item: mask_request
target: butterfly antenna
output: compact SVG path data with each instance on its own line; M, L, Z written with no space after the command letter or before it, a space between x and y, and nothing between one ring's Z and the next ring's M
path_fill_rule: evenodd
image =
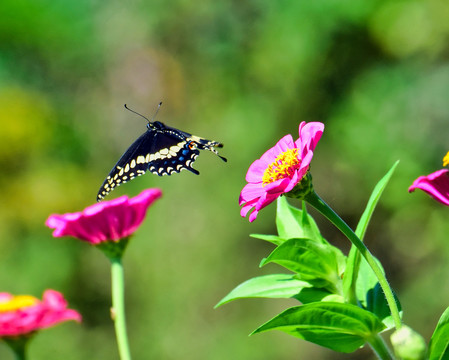
M153 116L151 120L153 122L156 116L157 115L160 108L162 104L162 102L159 103L154 115Z
M162 102L161 101L158 105L158 106L155 113L152 118L151 121L148 118L141 114L131 109L126 105L128 104L124 104L124 107L131 112L134 113L143 118L149 123L153 122L153 121L157 114L162 104Z
M150 120L148 118L141 114L131 109L125 104L124 103L124 107L129 111L143 118L149 123L150 123Z

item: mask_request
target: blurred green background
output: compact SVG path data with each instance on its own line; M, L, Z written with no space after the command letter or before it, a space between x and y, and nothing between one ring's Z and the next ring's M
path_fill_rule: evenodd
M375 184L398 158L401 162L376 212L365 241L386 267L387 275L402 302L405 322L429 338L439 316L448 304L449 210L420 192L408 195L407 188L417 176L437 170L448 148L449 122L449 3L444 0L401 1L347 0L283 0L175 1L1 0L0 5L0 291L40 296L47 287L63 292L72 306L84 315L83 325L68 323L40 333L31 343L29 359L118 359L110 316L110 276L108 262L99 251L71 238L54 239L44 223L49 214L79 211L92 203L103 180L124 150L146 129L144 121L123 108L123 103L151 117L159 101L165 102L157 119L169 125L226 144L220 153L229 159L226 165L211 153L203 152L194 165L201 173L200 177L186 172L169 177L143 176L114 190L109 199L124 194L135 195L147 187L160 187L165 195L150 209L148 217L131 242L125 257L126 295L130 341L135 359L371 359L370 351L363 349L352 355L337 354L276 331L248 337L253 329L295 302L284 300L241 300L213 310L213 306L236 285L251 277L281 271L273 264L259 270L258 263L273 247L248 235L252 233L274 233L274 205L263 210L253 224L240 217L237 200L248 166L287 132L296 137L300 121L322 121L327 125L311 166L316 191L354 228ZM349 243L318 214L313 213L327 239L347 251ZM13 359L7 348L0 344L0 359Z

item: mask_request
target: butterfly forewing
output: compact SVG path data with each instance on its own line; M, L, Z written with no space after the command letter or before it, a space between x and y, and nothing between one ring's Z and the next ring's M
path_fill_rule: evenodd
M101 200L116 187L132 179L137 176L143 175L147 171L148 167L151 146L153 142L154 133L147 131L138 138L127 150L112 169L107 177L104 181L97 195L97 201Z

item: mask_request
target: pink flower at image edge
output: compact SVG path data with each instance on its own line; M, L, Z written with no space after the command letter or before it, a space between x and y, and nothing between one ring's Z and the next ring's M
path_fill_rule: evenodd
M449 206L449 170L445 169L442 169L435 172L425 176L421 176L416 179L413 184L409 187L408 191L411 192L416 189L420 189L424 191L434 198L434 199L447 206Z
M45 290L42 301L30 296L23 296L28 299L28 305L22 306L8 308L9 305L19 301L15 300L19 298L7 293L0 293L0 337L12 337L25 335L38 330L50 327L69 320L81 322L81 316L77 311L67 308L67 303L62 294L53 290Z
M161 197L162 193L160 189L146 189L138 195L132 198L125 196L95 204L85 208L82 212L68 213L61 215L54 214L49 216L46 222L47 227L54 229L53 236L56 237L71 236L88 242L95 245L110 240L116 241L129 236L136 231L144 219L146 215L148 208L155 200Z
M240 195L239 201L239 205L243 206L241 210L241 216L245 217L251 209L253 210L249 216L250 223L255 220L259 211L271 203L281 195L290 191L299 183L306 174L313 156L314 150L324 131L324 124L317 122L302 122L299 126L299 138L294 142L291 135L287 135L278 141L276 145L264 153L261 158L253 162L249 168L246 177L247 184L243 189Z

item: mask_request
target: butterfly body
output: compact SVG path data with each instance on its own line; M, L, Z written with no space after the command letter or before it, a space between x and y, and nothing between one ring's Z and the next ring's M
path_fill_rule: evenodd
M143 174L147 171L160 176L174 174L186 169L198 175L198 171L192 167L193 163L199 154L199 150L208 150L214 153L224 161L228 161L219 155L215 147L223 147L221 143L205 139L177 129L167 126L161 122L157 121L152 122L148 121L146 132L141 135L127 150L118 161L104 181L97 195L97 201L101 201L104 197L116 187Z

